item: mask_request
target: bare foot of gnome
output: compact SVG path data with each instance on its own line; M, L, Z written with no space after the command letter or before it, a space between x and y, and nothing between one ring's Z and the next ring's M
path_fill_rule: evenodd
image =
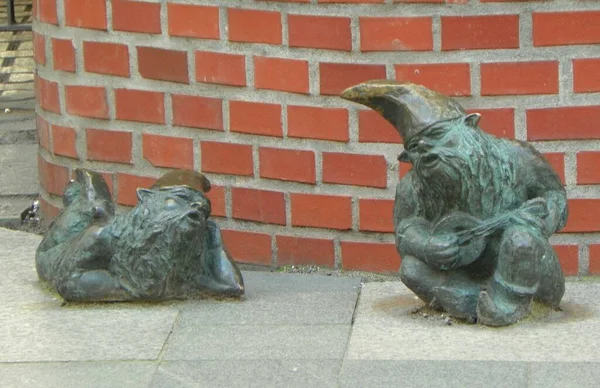
M36 255L36 266L39 278L46 282L67 301L111 301L156 300L197 297L207 294L238 297L244 293L243 278L238 268L225 251L218 226L208 218L212 207L204 193L210 189L210 184L204 175L191 171L174 171L164 175L151 189L137 189L139 203L129 212L116 216L107 185L100 174L78 168L75 179L66 187L63 199L65 208L53 223L38 248Z
M493 326L511 325L529 315L534 298L554 308L558 307L564 292L564 277L556 255L548 241L549 236L563 227L567 218L567 197L559 178L541 154L525 142L497 138L482 131L478 125L480 114L469 114L454 100L419 85L382 80L365 82L343 92L342 98L369 106L378 112L397 129L404 140L405 149L399 157L400 161L411 163L414 168L398 183L394 211L396 246L403 259L400 273L402 281L424 301L438 305L455 316Z

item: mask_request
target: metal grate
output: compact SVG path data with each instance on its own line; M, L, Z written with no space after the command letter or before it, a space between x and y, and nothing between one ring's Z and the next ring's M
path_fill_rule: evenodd
M6 0L5 5L0 10L0 19L4 19L5 24L0 25L0 31L31 31L32 27L31 26L32 4L31 0Z

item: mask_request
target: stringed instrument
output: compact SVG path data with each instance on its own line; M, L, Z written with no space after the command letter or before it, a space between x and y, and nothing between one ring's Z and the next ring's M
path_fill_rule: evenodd
M482 220L467 213L456 211L450 213L440 219L435 225L433 229L434 234L443 234L452 233L458 236L459 247L458 262L452 267L468 265L480 257L487 244L487 237L493 234L497 231L509 225L513 217L524 212L532 213L539 217L544 217L547 213L546 207L539 203L532 203L495 217L486 220Z

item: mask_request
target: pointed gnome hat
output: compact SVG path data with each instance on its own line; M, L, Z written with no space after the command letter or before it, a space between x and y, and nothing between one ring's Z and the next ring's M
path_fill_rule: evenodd
M400 83L389 80L373 80L356 85L345 90L340 96L345 99L365 105L375 110L396 128L406 143L413 136L434 123L467 116L465 111L457 102L450 98L420 85L409 83Z

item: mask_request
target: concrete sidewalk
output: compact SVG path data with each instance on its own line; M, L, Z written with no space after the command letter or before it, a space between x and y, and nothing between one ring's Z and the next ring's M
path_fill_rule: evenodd
M600 304L597 300L600 284L596 282L570 282L561 313L501 330L462 324L446 325L442 319L412 313L421 304L400 282L362 283L360 278L245 271L247 295L242 301L183 301L153 304L106 304L64 305L40 289L34 267L34 255L40 236L0 228L0 346L0 387L476 387L596 387L600 379Z

